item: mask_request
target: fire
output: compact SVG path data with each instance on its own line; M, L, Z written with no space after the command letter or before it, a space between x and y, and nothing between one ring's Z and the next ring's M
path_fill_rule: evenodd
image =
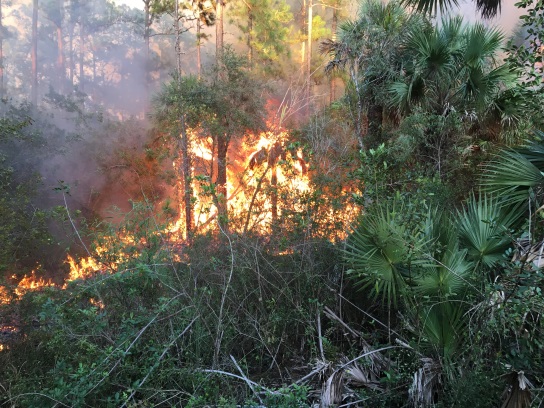
M72 256L68 254L65 262L70 266L70 272L67 281L73 281L79 279L85 279L90 277L104 270L104 265L97 261L92 257L88 257L80 259L78 263ZM66 288L66 284L62 287Z
M278 200L278 194L287 192L294 196L310 191L309 182L308 167L301 149L289 145L290 134L286 131L269 124L269 130L256 135L250 135L243 140L232 140L229 150L229 160L227 170L227 203L229 219L241 221L237 224L232 223L228 226L234 231L245 232L249 228L262 233L269 232L272 224L281 216L281 204ZM211 228L218 212L213 200L213 183L217 170L217 161L214 156L214 143L211 137L203 137L195 130L188 130L191 145L193 182L191 186L194 192L193 224L196 230L202 232ZM184 230L184 216L169 225L168 232L172 233ZM178 184L178 193L181 198L185 189L180 176ZM295 200L289 202L290 210L296 210L296 205ZM180 199L179 213L184 214L183 200ZM175 169L180 168L180 163L178 159L172 163Z
M34 269L30 274L23 277L17 284L13 290L15 297L18 298L22 297L27 292L41 289L45 287L50 287L55 285L50 279L46 279L42 277L38 277ZM3 286L2 288L0 285L0 305L9 303L11 299L7 287ZM10 278L16 281L17 277L14 275Z
M282 216L294 213L310 214L321 221L330 219L330 225L341 225L334 230L315 230L312 235L331 239L342 238L350 222L357 216L359 209L355 204L334 204L334 196L309 210L303 199L312 195L309 160L298 145L291 142L290 135L286 130L270 125L269 130L242 140L232 140L229 150L229 160L227 168L227 204L230 230L241 234L252 231L267 235L275 226L281 228ZM144 239L137 240L127 231L120 231L94 250L94 255L78 259L68 254L65 262L71 268L65 283L60 285L37 275L35 271L18 282L11 296L7 288L0 286L0 304L9 303L13 297L20 298L27 292L53 286L66 289L68 282L118 271L119 264L131 257L137 257L148 245ZM217 171L217 161L214 155L214 141L209 137L204 137L195 130L189 130L189 136L191 148L194 199L193 224L196 231L201 232L211 229L218 212L213 200L213 184ZM179 244L179 231L184 231L183 200L179 199L179 219L173 222L163 231L156 231L166 245ZM120 241L124 244L125 252L110 254L111 248L115 248ZM106 307L100 299L89 299L90 303L99 309ZM177 187L179 198L183 197L184 185L180 175ZM177 159L173 164L176 169L180 168L180 163ZM174 260L179 261L180 254L173 253Z

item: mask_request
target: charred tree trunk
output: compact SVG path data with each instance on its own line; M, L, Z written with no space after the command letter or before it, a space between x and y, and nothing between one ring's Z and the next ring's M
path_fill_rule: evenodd
M38 94L38 87L37 64L37 59L38 37L37 33L38 17L38 0L33 0L32 25L32 34L31 57L32 74L31 97L31 101L34 106L37 106Z
M181 144L180 148L181 152L182 160L181 170L183 181L184 190L183 197L185 208L185 219L186 239L191 239L193 231L193 203L192 174L191 159L189 151L189 139L188 137L184 113L182 113L180 118L181 132ZM176 0L175 11L175 19L176 39L175 48L177 60L178 80L181 80L181 60L180 37L179 12L179 6Z
M277 183L278 185L277 168L276 163L274 163L272 167L271 182L271 202L272 224L277 226L278 218L278 188Z
M221 228L226 232L228 227L227 198L227 155L229 143L229 139L227 135L223 135L217 139L217 168L216 191L216 205L218 209L218 221Z
M313 0L308 0L308 9L307 13L308 17L307 26L307 30L306 69L306 102L309 108L310 101L312 96L311 79L312 72L311 70L312 48L312 40L313 18ZM308 108L308 113L310 112Z
M339 4L338 0L336 0L333 9L333 14L331 27L332 37L332 41L335 42L337 38L338 14L338 8ZM329 81L330 95L329 99L329 103L332 104L336 99L335 77L331 71Z
M197 46L197 71L198 77L200 80L201 76L201 24L199 20L197 20L196 30Z
M189 143L185 120L185 115L181 115L181 145L180 147L182 159L182 164L181 168L184 185L184 193L185 219L186 237L189 241L192 237L193 231L193 204L192 197L193 199L192 176L191 159L189 151Z
M74 71L75 67L74 60L73 39L74 33L74 24L70 23L68 44L69 50L69 68L68 66L69 72L69 76L70 86L73 87L74 83Z
M383 106L374 102L369 105L368 110L368 136L370 140L367 143L367 147L371 148L378 145L381 141L381 134L383 119Z
M150 35L151 19L150 6L151 0L144 0L144 31L145 53L145 67L144 72L145 78L144 77L145 86L145 97L146 104L149 99L149 71L151 66L150 59Z
M248 4L248 28L247 26L248 32L247 36L248 56L248 60L250 69L254 68L253 67L253 40L252 36L253 24L253 14L250 6Z

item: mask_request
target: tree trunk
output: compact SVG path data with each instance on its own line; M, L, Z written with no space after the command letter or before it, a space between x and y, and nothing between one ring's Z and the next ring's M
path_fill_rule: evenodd
M313 0L308 0L308 12L307 31L306 70L306 102L309 108L310 100L312 95L311 88L311 69L312 47L312 39L313 17Z
M197 71L198 77L200 80L201 76L201 24L199 20L197 20L197 24L196 28L197 32L196 36L197 38Z
M216 60L218 63L222 60L224 44L223 45L224 35L224 0L217 0L216 23Z
M370 138L370 145L368 142L366 146L371 148L378 145L381 141L381 132L383 120L383 106L375 103L371 103L368 108L368 135Z
M150 63L150 28L151 24L150 5L151 0L144 0L144 30L145 52L145 66L144 71L145 79L144 77L145 87L145 93L144 97L146 104L149 99L149 72L151 64Z
M80 42L79 46L80 50L79 77L79 87L81 92L84 92L84 85L85 81L84 74L85 47L84 36L84 30L83 17L81 17L80 20L80 33L79 31Z
M62 27L60 22L56 28L57 42L57 63L59 83L59 92L65 92L65 62L64 55L63 36Z
M271 182L271 204L272 222L273 226L277 225L278 219L278 196L277 185L278 181L277 174L277 166L275 162L272 167Z
M31 101L36 108L38 99L38 84L37 63L37 59L38 37L37 33L38 17L38 0L33 0L32 27L32 34L31 57L32 74L31 97Z
M180 119L181 127L181 144L180 148L182 157L182 171L184 191L185 219L185 225L186 239L190 240L192 238L193 230L193 201L192 174L191 159L189 151L189 143L184 114L182 114Z
M253 67L253 40L252 36L253 24L253 14L250 6L248 4L248 25L247 29L248 31L247 36L248 56L248 60L250 69L254 68Z
M74 31L74 25L71 21L69 31L69 45L68 43L69 49L69 75L70 87L73 88L74 82L74 71L75 67L74 60L73 39Z
M331 27L332 35L332 41L335 42L337 38L338 14L339 1L336 0L333 6L333 14ZM336 99L335 77L331 71L329 82L329 86L330 90L329 103L332 104Z
M303 36L307 34L307 4L306 0L303 0L300 19L300 25L302 28L302 34ZM301 65L301 69L304 70L305 69L306 53L306 40L301 41L301 59L300 61Z
M217 139L217 168L216 191L216 203L218 210L218 219L219 225L226 233L228 226L227 199L227 156L229 141L227 135L223 135Z
M4 30L2 18L2 4L1 0L0 1L0 99L4 99L4 76L3 55L3 34Z
M183 193L185 209L185 225L186 239L191 240L193 229L193 204L192 173L191 160L189 150L189 140L187 132L184 113L182 113L180 118L181 132L181 146L180 146L182 161L181 171L183 180L184 193ZM175 9L175 24L176 36L175 49L177 60L178 80L181 80L181 59L180 40L179 11L179 6L177 0L176 0Z

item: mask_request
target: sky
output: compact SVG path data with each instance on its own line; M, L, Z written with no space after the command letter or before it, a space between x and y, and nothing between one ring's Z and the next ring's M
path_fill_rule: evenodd
M503 0L500 16L490 20L486 20L487 24L494 26L499 26L506 33L510 33L519 20L520 10L514 6L515 2L511 0ZM474 22L477 18L477 14L474 5L475 1L467 0L460 0L459 13L464 15L469 20ZM118 4L125 4L131 7L138 8L143 10L143 0L113 0ZM455 8L453 10L455 13Z

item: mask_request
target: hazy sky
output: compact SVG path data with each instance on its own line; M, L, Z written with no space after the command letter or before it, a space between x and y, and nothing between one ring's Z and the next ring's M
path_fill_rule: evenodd
M488 23L493 26L499 26L507 33L511 31L519 20L520 11L514 5L515 2L511 0L503 0L502 8L500 16L494 19L487 20ZM459 13L464 15L468 20L475 21L477 18L477 13L475 12L474 1L468 0L459 0L460 6L458 10ZM119 4L125 4L143 10L143 0L113 0ZM454 14L456 11L456 7L451 10Z

